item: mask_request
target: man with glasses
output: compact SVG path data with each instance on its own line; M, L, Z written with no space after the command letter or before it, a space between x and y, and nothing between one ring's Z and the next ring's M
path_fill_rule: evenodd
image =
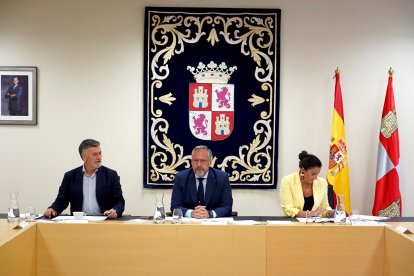
M195 147L192 152L192 168L180 172L176 175L171 200L171 211L177 208L182 209L184 216L200 219L231 216L233 202L231 189L228 176L226 172L210 167L212 156L211 150L207 146L201 145Z

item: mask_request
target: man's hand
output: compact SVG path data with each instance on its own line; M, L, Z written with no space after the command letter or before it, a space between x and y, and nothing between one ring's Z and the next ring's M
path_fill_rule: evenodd
M118 217L118 215L115 209L112 208L112 209L105 211L104 214L105 215L109 218L112 218L113 219Z
M50 208L48 208L44 213L44 217L48 218L52 218L56 216L57 214L57 213L54 209Z
M205 206L196 206L194 211L191 214L193 218L202 219L209 218L209 214L207 208L206 210Z

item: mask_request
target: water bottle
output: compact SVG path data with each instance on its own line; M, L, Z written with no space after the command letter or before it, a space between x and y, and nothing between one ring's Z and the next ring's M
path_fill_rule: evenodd
M334 223L338 225L345 225L346 223L346 214L344 202L345 195L341 194L338 194L337 197L337 204L334 215Z
M154 213L153 218L153 222L157 224L160 224L164 222L165 218L165 211L163 201L164 193L155 193L155 196L156 200Z
M9 203L8 214L7 218L9 222L19 222L20 216L20 214L18 202L18 192L9 192Z

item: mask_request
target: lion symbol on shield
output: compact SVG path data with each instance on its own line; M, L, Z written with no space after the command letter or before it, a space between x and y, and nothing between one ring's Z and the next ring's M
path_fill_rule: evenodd
M206 118L205 114L199 114L197 117L195 116L192 117L193 121L194 122L193 127L195 130L197 135L201 133L204 135L206 135L208 134L206 130L206 129L208 125L208 121Z
M219 104L219 108L223 107L224 105L226 108L230 108L230 106L229 102L231 98L231 96L229 92L227 87L222 87L219 92L216 88L215 92L217 96L216 102L220 103Z

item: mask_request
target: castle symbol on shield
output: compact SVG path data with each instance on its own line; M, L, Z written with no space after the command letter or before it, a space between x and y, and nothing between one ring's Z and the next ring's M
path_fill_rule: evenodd
M193 96L194 98L193 103L193 107L198 108L204 108L208 107L208 93L207 89L202 86L200 86L196 88L195 87Z

